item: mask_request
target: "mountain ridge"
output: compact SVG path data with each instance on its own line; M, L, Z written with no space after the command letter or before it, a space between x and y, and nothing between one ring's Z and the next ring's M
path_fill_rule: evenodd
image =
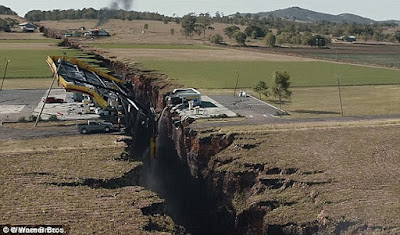
M336 15L325 13L318 12L306 9L301 8L297 6L292 7L266 12L250 13L251 15L257 15L261 18L267 18L268 16L272 16L286 19L304 22L308 22L312 23L315 22L326 21L334 23L351 23L366 24L383 23L387 22L388 23L394 23L400 25L400 20L392 20L378 21L350 13L343 13ZM240 15L245 15L250 14L248 13L243 13Z

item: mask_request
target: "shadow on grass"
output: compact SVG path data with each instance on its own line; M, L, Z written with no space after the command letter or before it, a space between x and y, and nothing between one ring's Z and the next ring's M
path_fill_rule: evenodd
M340 112L326 111L310 110L293 110L295 111L291 111L295 113L310 114L338 114L339 116Z
M91 178L81 179L80 181L66 182L52 182L46 183L44 184L64 187L70 187L87 186L92 188L96 188L115 189L130 186L135 186L139 185L141 166L138 166L125 173L124 175L118 178L104 179L99 179Z

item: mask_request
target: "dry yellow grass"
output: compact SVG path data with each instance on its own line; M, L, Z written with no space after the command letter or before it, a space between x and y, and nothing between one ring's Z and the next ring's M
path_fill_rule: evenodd
M139 162L127 162L115 160L123 150L124 145L116 142L117 136L103 135L92 135L88 136L58 137L39 139L0 141L0 160L2 164L0 171L1 186L0 195L0 224L57 224L67 226L71 229L69 234L91 234L95 233L118 234L146 233L145 228L149 223L151 215L143 215L141 208L163 201L153 193L135 185L135 178L141 165ZM171 218L160 216L161 220L167 224L171 222Z
M13 32L10 33L0 32L0 39L4 39L11 40L16 39L14 40L29 39L45 39L42 33L31 33Z
M236 133L234 143L213 158L213 161L220 163L216 171L227 175L253 171L263 165L264 170L257 175L254 187L246 189L249 193L247 202L242 202L240 198L234 199L234 206L240 209L245 205L251 205L255 203L272 202L277 206L266 214L264 220L266 224L285 225L292 223L299 224L311 224L316 221L327 226L327 231L334 233L342 228L336 225L342 223L349 223L348 232L364 231L380 234L396 234L400 232L400 201L398 195L400 191L400 185L398 181L400 171L397 167L400 163L400 145L396 134L400 131L399 121L387 121L377 122L367 121L363 123L300 124L305 128L299 128L299 124L283 125L274 130L272 126L235 127L223 128L219 131L226 133Z
M160 21L137 20L129 21L122 21L113 19L100 26L110 32L113 37L107 38L103 38L99 40L89 40L83 39L83 41L91 42L112 43L123 43L160 44L203 44L203 36L195 36L191 39L187 38L180 32L182 25L171 22L167 24L167 25ZM62 30L78 29L83 26L87 29L96 27L97 20L62 20L57 22L51 21L43 21L39 23L46 27ZM223 29L229 25L224 24L214 24L215 30L206 32L206 39L209 35L218 33L223 35ZM145 24L148 24L149 28L142 33ZM174 35L171 34L171 29L174 29Z
M15 15L0 15L0 18L3 19L9 18L17 20L19 23L25 22L25 19Z
M166 49L161 50L159 49L99 49L111 57L115 57L123 59L131 59L139 61L144 60L148 60L187 61L316 61L313 59L276 54L271 54L260 52L251 51L235 49L210 50Z

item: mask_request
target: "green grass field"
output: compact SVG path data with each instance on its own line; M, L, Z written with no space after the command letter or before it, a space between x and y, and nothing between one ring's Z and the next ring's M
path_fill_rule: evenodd
M180 44L117 44L97 43L91 43L90 46L99 48L112 49L182 49L203 50L221 50L218 48L210 47L198 45Z
M0 49L0 67L3 71L5 63L5 59L11 60L10 61L7 72L7 78L37 78L50 77L52 73L49 67L46 62L47 56L52 55L62 55L64 50L68 56L76 57L82 54L79 50L61 49L57 50L34 50L36 49L28 50L8 50Z
M309 54L306 56L310 56L314 58L323 59L335 60L338 59L338 60L352 63L371 64L379 65L387 67L391 67L400 68L400 55L396 54L391 55L385 54L339 54L337 55L333 54Z
M0 43L43 43L56 44L62 41L63 40L53 39L0 39Z
M81 60L88 62L94 62L94 59L88 58L84 58L88 56L87 55L78 50L61 48L57 50L36 50L33 45L33 50L19 49L14 49L10 50L6 49L0 49L0 69L2 76L4 71L5 63L5 59L10 60L8 68L6 77L7 79L14 78L38 78L51 77L52 73L49 67L46 62L47 57L50 55L59 56L63 55L64 50L67 56L72 57L82 57Z
M336 74L340 76L341 83L344 85L369 85L392 84L400 84L400 71L398 70L332 63L328 62L282 62L238 61L226 62L216 61L142 61L143 68L154 69L166 74L177 82L186 86L201 88L234 88L238 71L240 74L238 86L242 88L250 87L254 87L257 82L261 80L270 83L272 79L273 72L279 70L287 70L291 76L292 86L297 87L330 86L336 85Z

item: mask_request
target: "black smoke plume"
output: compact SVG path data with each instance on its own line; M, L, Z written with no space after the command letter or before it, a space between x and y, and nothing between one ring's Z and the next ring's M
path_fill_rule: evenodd
M115 15L117 10L122 9L127 11L131 9L133 4L133 0L113 0L110 5L110 7L107 7L100 10L98 15L98 19L97 26L100 26L104 24L110 19L114 18Z

